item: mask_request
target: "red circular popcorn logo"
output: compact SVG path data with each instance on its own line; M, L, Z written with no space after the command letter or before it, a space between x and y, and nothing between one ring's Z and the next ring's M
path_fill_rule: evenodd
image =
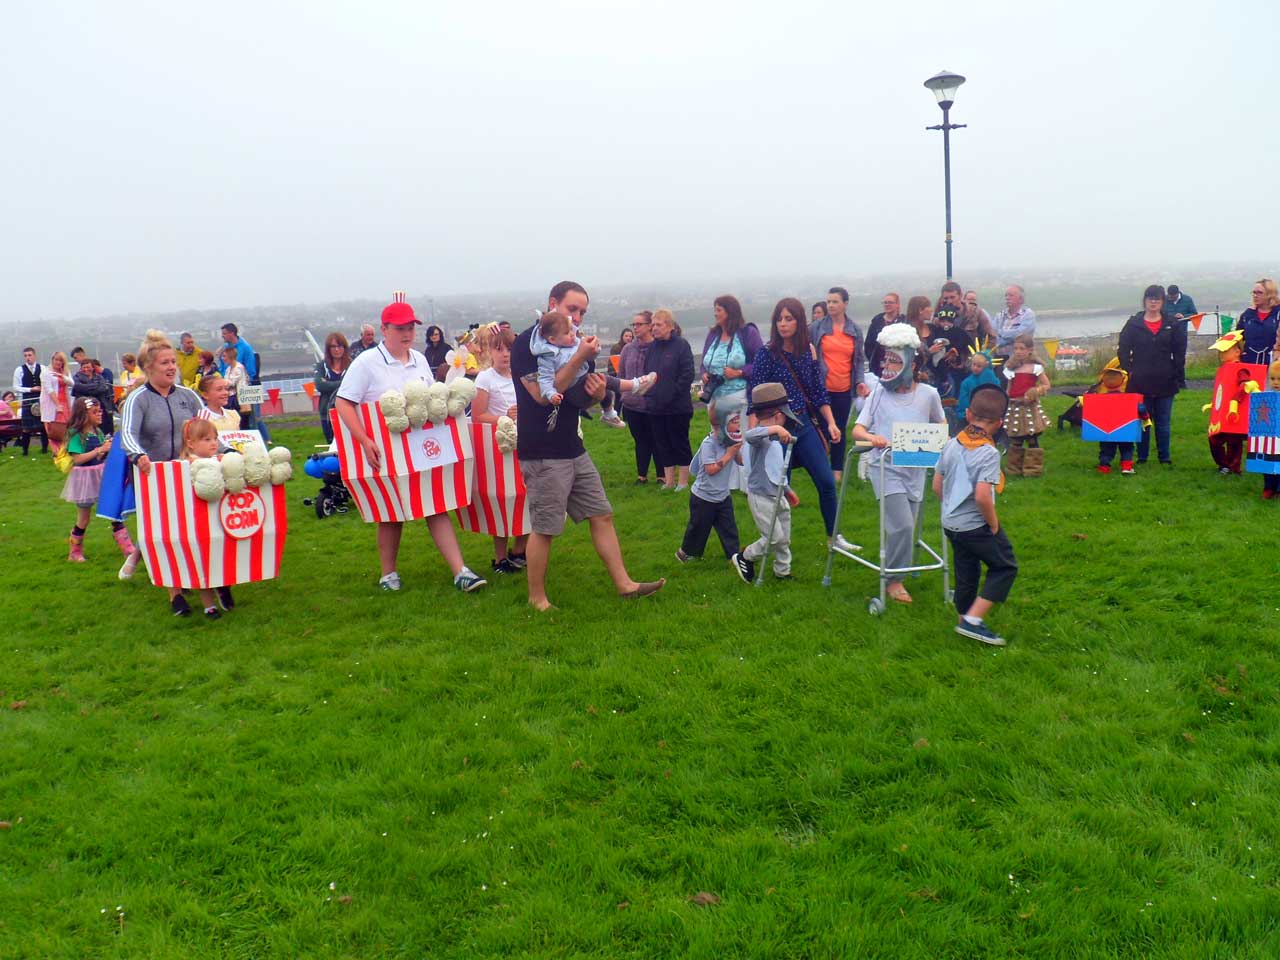
M235 539L249 539L261 530L265 522L265 504L258 492L250 487L238 493L226 493L220 502L219 509L220 522L226 534Z
M426 456L431 459L436 459L441 455L442 450L438 442L431 438L427 438L423 444L423 450Z

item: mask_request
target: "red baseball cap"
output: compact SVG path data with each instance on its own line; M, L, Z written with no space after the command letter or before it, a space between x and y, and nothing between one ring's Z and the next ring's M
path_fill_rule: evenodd
M381 324L388 325L404 326L414 324L421 325L421 321L417 319L412 307L406 302L406 294L402 291L396 291L393 295L393 302L384 308L381 314Z

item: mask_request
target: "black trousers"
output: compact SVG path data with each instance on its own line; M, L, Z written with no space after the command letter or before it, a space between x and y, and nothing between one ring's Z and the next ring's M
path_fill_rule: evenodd
M1007 598L1017 573L1017 561L1003 524L996 534L992 534L989 527L985 524L977 529L961 532L945 530L951 544L954 557L955 585L954 600L958 613L965 614L978 596L993 602L1002 602ZM982 565L987 567L986 579L979 592Z
M682 551L690 557L702 557L711 530L715 529L726 557L730 558L740 551L740 543L731 495L719 502L706 501L691 492L690 499L690 516L682 544Z
M692 451L689 438L689 430L692 417L692 412L672 414L650 414L655 462L660 469L671 467L688 466L692 459Z
M22 404L21 422L24 432L21 437L20 442L24 456L28 455L30 442L33 433L39 437L41 446L41 452L48 452L48 437L43 423L38 414L33 415L30 410L33 404L38 404L39 401L24 397Z
M650 461L653 461L655 468L659 470L654 453L652 433L652 423L649 414L622 406L622 417L627 424L634 441L637 477L648 477Z

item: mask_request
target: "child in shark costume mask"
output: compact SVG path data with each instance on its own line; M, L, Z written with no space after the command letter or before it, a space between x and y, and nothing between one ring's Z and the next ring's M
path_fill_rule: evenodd
M742 446L742 431L747 415L742 392L715 399L709 407L711 430L694 455L689 467L693 479L690 498L690 516L681 547L676 551L676 558L682 563L701 557L711 530L716 530L727 559L731 560L741 550L731 495L735 477L735 461Z
M932 385L914 382L913 364L921 343L917 332L909 324L897 323L883 327L876 339L885 352L880 382L868 398L851 432L853 441L872 444L870 474L876 497L882 501L885 520L885 567L902 568L911 565L917 518L924 493L925 469L892 466L892 454L887 450L895 423L946 423L939 393ZM906 574L888 576L888 596L899 603L910 603L911 599L902 582ZM881 460L887 456L886 460L881 475Z

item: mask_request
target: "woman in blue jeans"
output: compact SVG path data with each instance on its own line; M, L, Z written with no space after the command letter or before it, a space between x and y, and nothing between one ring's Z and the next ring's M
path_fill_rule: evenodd
M1185 386L1185 369L1183 365L1187 344L1186 324L1166 318L1163 311L1165 291L1161 285L1150 285L1144 293L1144 310L1130 317L1120 334L1117 354L1121 368L1129 372L1128 391L1142 394L1153 425L1153 431L1143 431L1137 446L1137 461L1139 465L1146 463L1149 455L1150 435L1154 431L1159 463L1171 466L1171 418L1175 395Z
M804 422L795 435L790 467L800 467L808 472L817 489L820 507L828 537L833 534L836 510L836 488L825 440L836 444L841 440L841 428L835 423L816 350L810 341L804 306L796 298L783 298L773 310L769 342L755 354L750 378L751 387L768 382L779 382L787 392L788 404Z

